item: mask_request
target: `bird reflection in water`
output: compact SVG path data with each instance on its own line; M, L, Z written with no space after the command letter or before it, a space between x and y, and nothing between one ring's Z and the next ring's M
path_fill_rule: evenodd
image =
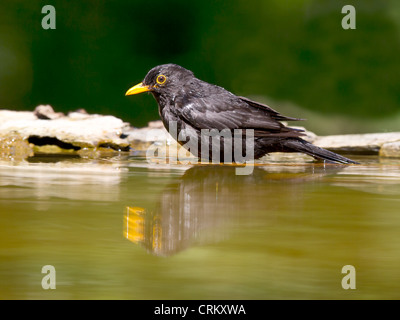
M337 173L343 166L311 164L295 166L274 166L256 167L251 176L235 175L235 168L231 166L195 166L186 171L182 177L180 183L169 186L163 191L154 210L148 210L142 207L128 206L124 216L124 236L129 240L145 247L150 253L160 256L169 256L175 254L195 245L218 242L229 237L235 229L257 222L257 217L268 215L273 222L278 213L287 210L295 212L301 207L304 200L304 186L315 183L325 175Z

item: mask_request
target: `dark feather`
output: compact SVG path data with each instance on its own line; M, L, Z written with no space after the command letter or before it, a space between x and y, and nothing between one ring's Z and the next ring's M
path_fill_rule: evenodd
M304 121L305 119L289 117L283 115L278 112L267 105L257 102L256 102L245 97L239 96L240 99L248 104L253 107L259 108L265 110L271 114L274 119L281 121Z

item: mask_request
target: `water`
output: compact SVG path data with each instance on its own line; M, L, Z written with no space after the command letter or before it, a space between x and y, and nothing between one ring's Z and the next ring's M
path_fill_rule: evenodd
M0 162L0 299L400 299L400 161L365 157L357 157L362 166L342 166L315 164L268 164L255 167L252 176L236 176L234 166L208 166L150 165L140 159L130 158L109 158L96 160L39 158L16 164ZM56 271L56 289L43 290L41 269L46 265L53 265ZM346 265L354 265L356 289L342 289L342 268Z

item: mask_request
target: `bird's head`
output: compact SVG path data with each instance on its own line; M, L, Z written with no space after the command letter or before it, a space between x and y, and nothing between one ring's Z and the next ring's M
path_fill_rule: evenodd
M157 95L173 95L180 90L185 83L194 78L194 76L192 72L178 65L174 64L163 64L155 67L148 72L146 76L142 82L134 86L127 91L125 95L132 95L144 92L150 92Z

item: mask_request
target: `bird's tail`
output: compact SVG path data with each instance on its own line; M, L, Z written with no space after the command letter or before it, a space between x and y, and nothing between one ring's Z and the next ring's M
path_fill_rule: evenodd
M299 152L304 153L318 159L325 160L330 162L346 164L357 164L357 162L335 153L325 149L316 146L300 138L289 138L284 141L284 146L287 151L292 152Z

